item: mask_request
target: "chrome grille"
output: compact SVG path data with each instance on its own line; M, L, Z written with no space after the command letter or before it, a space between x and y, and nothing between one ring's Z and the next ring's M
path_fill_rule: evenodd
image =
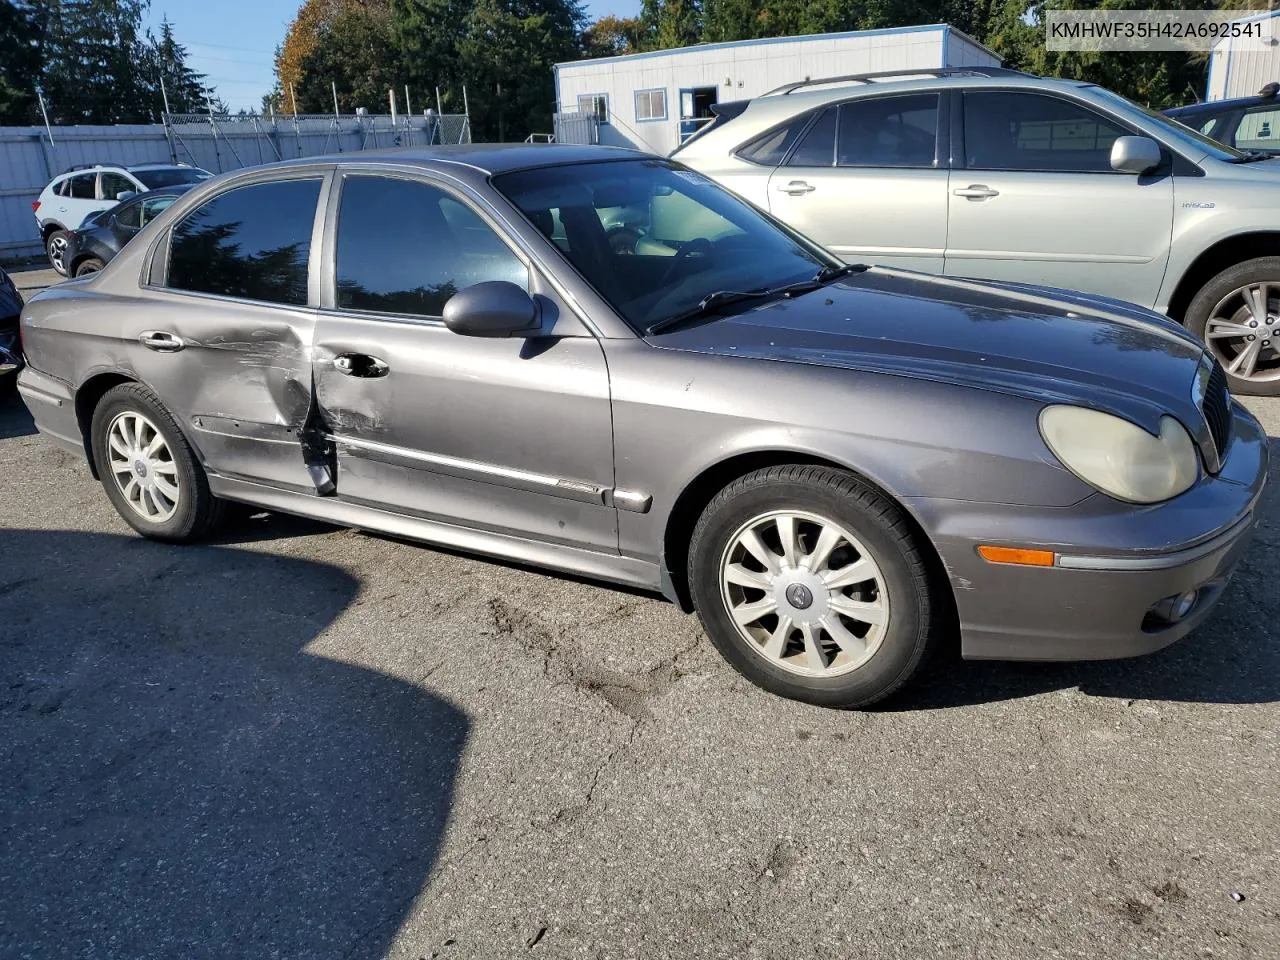
M1206 385L1201 405L1201 409L1213 440L1220 462L1224 458L1230 438L1232 423L1231 403L1225 371L1215 358Z

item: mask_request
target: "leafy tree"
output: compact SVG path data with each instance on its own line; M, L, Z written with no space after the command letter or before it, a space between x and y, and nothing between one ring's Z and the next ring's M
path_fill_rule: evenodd
M330 18L318 28L314 43L299 64L300 72L295 90L299 112L326 112L331 111L335 87L340 110L351 113L359 106L376 113L386 110L388 88L397 88L396 63L385 55L393 40L391 13L389 4L368 2L335 5Z
M631 53L646 49L646 41L649 30L648 26L642 18L620 18L610 14L599 19L586 29L582 35L582 43L583 55L588 58L595 58L613 56Z

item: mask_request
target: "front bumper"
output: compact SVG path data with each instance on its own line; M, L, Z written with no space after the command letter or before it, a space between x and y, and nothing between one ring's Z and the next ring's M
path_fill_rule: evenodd
M933 539L950 577L960 619L963 656L976 659L1045 660L1090 660L1134 656L1158 650L1185 636L1208 617L1250 541L1268 469L1267 437L1258 422L1238 404L1232 438L1221 472L1167 503L1144 508L1125 505L1099 494L1067 509L1018 507L916 498L910 505ZM990 563L976 554L980 543L1051 549L1058 557L1055 567L1037 567ZM1151 614L1163 599L1195 592L1192 609L1174 623Z

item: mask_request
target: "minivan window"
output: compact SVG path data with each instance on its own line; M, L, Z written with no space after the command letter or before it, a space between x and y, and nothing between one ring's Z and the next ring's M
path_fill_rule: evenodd
M376 176L348 176L343 181L336 236L336 301L339 308L412 316L441 317L445 303L460 290L483 281L505 280L528 289L528 268L475 211L440 188L418 181Z
M1246 110L1237 127L1234 137L1234 146L1243 150L1280 150L1280 108L1273 106L1264 106Z
M787 166L829 167L833 165L835 154L836 118L837 112L835 107L828 107L818 118L808 130L787 162Z
M966 91L963 96L963 112L966 167L970 169L1058 172L1111 172L1110 155L1113 141L1129 132L1089 109L1056 97L1016 91Z
M938 95L932 93L895 97L879 97L847 102L839 107L837 162L838 166L930 167L934 165L937 137Z
M307 304L308 261L315 214L321 183L320 179L297 179L247 185L217 195L177 223L171 235L167 284L170 288L287 305Z

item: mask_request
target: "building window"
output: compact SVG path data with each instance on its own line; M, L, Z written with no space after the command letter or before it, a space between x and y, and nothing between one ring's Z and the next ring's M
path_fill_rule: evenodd
M579 95L577 99L578 109L580 113L594 114L600 124L605 124L609 123L608 98L607 94L599 93L593 94Z
M635 99L635 117L637 121L667 120L666 89L637 90L634 95Z

